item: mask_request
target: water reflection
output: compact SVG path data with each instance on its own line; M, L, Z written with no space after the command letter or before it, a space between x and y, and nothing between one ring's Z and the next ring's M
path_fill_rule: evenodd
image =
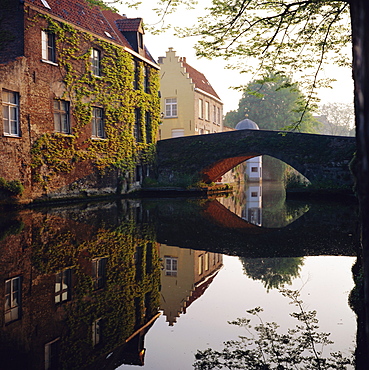
M9 369L50 369L115 368L123 363L142 365L144 361L144 335L158 317L160 274L158 248L152 228L146 223L137 224L137 207L126 205L126 212L120 213L113 204L100 208L72 208L48 210L40 212L25 211L14 216L18 218L2 225L1 257L1 277L4 282L2 292L5 302L2 306L1 355L1 367ZM107 211L110 217L105 218Z
M280 288L286 285L291 285L293 279L298 277L304 262L304 257L284 258L257 258L249 259L241 257L240 258L245 273L250 279L262 281L264 286L267 290Z
M297 320L297 324L285 332L280 332L280 326L274 322L265 322L263 318L263 308L257 307L247 311L248 317L239 318L228 323L242 328L244 333L236 339L224 343L223 349L219 351L209 348L205 350L197 350L194 368L198 370L205 369L275 369L279 370L286 369L339 369L344 370L352 367L354 363L352 355L346 356L339 351L332 353L325 353L326 347L334 343L330 340L330 333L321 332L318 325L317 312L313 310L306 310L305 305L300 296L300 292L287 289L280 289L280 293L289 299L291 304L295 305L295 312L289 314ZM257 324L252 320L251 316L255 316Z
M162 263L161 286L161 294L160 307L169 325L173 326L181 314L185 314L189 306L197 299L202 296L217 274L223 263L223 258L222 254L181 248L160 244L160 255Z
M228 209L228 210L249 223L267 228L279 228L287 226L296 220L309 210L309 205L302 202L293 202L285 203L286 194L283 182L268 181L263 183L259 182L235 183L233 185L234 191L231 196L220 198L217 200Z
M250 306L251 300L260 299L275 312L288 312L281 308L274 294L275 288L302 280L309 256L334 255L354 256L354 241L355 219L352 205L312 204L298 201L286 206L283 200L275 207L281 215L287 215L279 226L268 213L272 207L265 208L265 204L275 204L277 197L263 190L263 207L259 226L243 219L241 203L231 209L225 206L229 199L139 199L30 210L0 213L0 275L2 280L0 294L3 298L0 315L1 324L0 343L1 366L8 369L125 369L138 365L150 369L187 369L192 367L194 351L215 340L219 343L232 336L222 324ZM239 277L233 280L238 268L224 268L223 254L233 255L238 262L242 261ZM285 210L294 210L291 220ZM181 366L181 356L185 353L187 357ZM328 271L326 262L319 270ZM202 342L197 342L205 335L209 336ZM336 292L338 287L331 287L331 291ZM321 277L321 281L328 281L327 277ZM346 264L344 270L351 274ZM174 338L170 333L179 333ZM286 220L291 222L285 227Z

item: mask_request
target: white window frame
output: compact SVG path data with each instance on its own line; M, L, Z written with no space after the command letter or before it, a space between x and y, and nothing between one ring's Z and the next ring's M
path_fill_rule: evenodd
M202 275L204 271L203 266L204 257L202 253L198 258L198 275Z
M65 134L70 134L71 132L70 121L70 109L69 102L64 100L59 100L55 99L53 103L54 122L54 126L55 132L57 132Z
M42 60L47 62L56 63L56 49L55 34L44 30L41 31L42 52Z
M177 98L166 98L165 101L165 116L166 118L170 118L177 117L178 113Z
M21 276L16 277L12 278L5 281L5 301L4 305L5 321L6 324L20 319L21 313Z
M56 274L55 279L55 304L59 304L66 301L70 300L71 294L71 278L72 270L70 269L66 269Z
M92 259L92 277L94 284L94 289L97 290L104 288L106 283L107 270L106 267L108 259L107 257L102 258Z
M97 107L92 107L92 137L95 138L105 138L104 121L104 112L103 108Z
M55 368L55 365L59 364L59 358L56 358L55 355L58 351L55 354L54 349L54 348L60 346L60 339L59 337L50 342L45 344L45 353L44 351L45 357L45 370L47 370Z
M184 129L172 129L171 133L171 137L174 138L179 137L183 137L184 135Z
M199 98L199 118L202 119L203 119L203 99Z
M205 120L209 121L210 119L210 105L208 101L205 101Z
M99 49L93 48L92 47L90 57L91 67L91 71L94 76L100 77L101 75L101 53Z
M2 90L3 128L4 135L9 136L20 137L19 112L19 93L7 90Z
M165 259L165 275L168 276L177 276L178 270L178 258L176 257L172 257L166 256Z
M94 347L99 344L101 340L102 318L97 318L99 319L94 320L92 324L92 343Z

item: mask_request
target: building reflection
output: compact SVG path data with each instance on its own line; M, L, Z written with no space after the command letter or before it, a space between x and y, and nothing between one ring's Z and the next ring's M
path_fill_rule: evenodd
M296 220L310 209L306 204L295 202L286 202L286 191L282 182L264 181L266 182L242 182L233 184L234 190L233 194L228 197L219 197L218 201L230 211L244 220L254 225L266 228L277 228L284 227Z
M0 315L0 345L1 367L5 369L114 369L122 364L144 365L144 336L158 317L160 277L158 246L148 225L137 221L140 214L135 207L125 205L127 211L123 215L108 207L105 214L91 213L86 209L77 212L67 211L63 213L35 212L28 211L17 214L15 219L0 220L0 251L1 271L0 296L2 300ZM113 217L106 218L107 213Z
M223 254L187 249L160 244L161 276L161 291L160 308L163 312L169 325L173 326L181 314L185 314L188 307L205 292L223 265Z
M232 196L220 198L217 200L229 210L240 217L246 221L250 223L258 226L262 226L262 182L241 182L243 183L234 184L234 192Z

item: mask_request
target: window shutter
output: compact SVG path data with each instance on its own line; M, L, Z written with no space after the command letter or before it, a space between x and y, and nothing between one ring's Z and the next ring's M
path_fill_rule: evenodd
M41 31L42 41L42 58L43 60L47 60L48 59L47 46L47 40L48 36L46 32L45 31Z

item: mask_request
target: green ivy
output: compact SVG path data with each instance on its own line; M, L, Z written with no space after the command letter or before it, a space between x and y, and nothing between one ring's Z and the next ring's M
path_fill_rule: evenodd
M149 93L144 92L144 63L139 60L138 89L133 88L135 74L133 56L118 46L94 37L67 24L56 21L46 15L38 14L29 20L32 26L40 22L46 22L44 29L56 35L57 62L65 87L64 99L69 101L74 121L71 135L55 133L45 133L36 140L31 151L32 157L33 179L47 188L49 181L59 174L71 172L79 162L90 161L102 175L108 168L117 168L132 174L137 164L151 164L154 158L156 147L155 143L160 119L159 80L159 72L151 67L149 75ZM88 127L91 123L92 106L102 107L104 111L105 139L92 139ZM101 77L92 74L90 66L90 55L92 46L98 48L102 54L101 65L102 73ZM133 134L135 119L135 109L139 109L141 141L137 142ZM150 127L146 127L145 116L147 111L150 115Z

